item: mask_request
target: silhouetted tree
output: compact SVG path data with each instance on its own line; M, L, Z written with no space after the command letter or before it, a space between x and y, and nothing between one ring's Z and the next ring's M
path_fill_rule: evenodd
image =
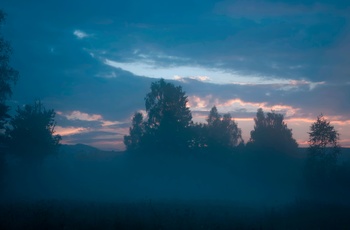
M216 150L231 149L239 144L243 141L241 135L241 129L239 129L237 125L234 121L229 113L227 113L222 116L218 113L217 108L214 106L211 110L207 119L207 129L205 130L207 133L207 141L206 145L211 149Z
M4 39L0 33L0 129L1 129L5 128L3 126L5 121L8 117L7 112L8 110L8 106L6 106L5 101L12 95L12 91L11 86L16 83L17 80L19 75L18 71L11 67L9 63L12 50L10 44L5 40ZM4 12L0 10L0 27L3 22L4 22L5 18L5 14Z
M282 152L289 152L294 153L297 149L298 145L292 135L292 130L288 128L284 121L284 115L273 112L269 112L266 115L260 107L257 112L256 118L254 118L255 125L254 128L251 132L251 137L249 143L250 146L256 147L262 150Z
M124 143L128 151L135 151L140 149L141 145L142 138L144 134L145 131L143 117L142 113L138 112L136 112L133 117L132 122L132 127L129 128L129 135L124 136Z
M191 135L192 133L191 143L190 145L191 149L196 150L204 149L208 147L207 143L208 135L208 128L207 124L200 123L196 123L191 126Z
M19 75L18 72L9 65L10 56L12 52L10 44L3 38L2 34L0 34L0 175L1 175L5 165L4 160L4 155L6 148L4 130L4 126L10 116L8 114L9 107L6 104L6 100L11 96L12 92L11 86L16 83ZM0 9L0 28L3 23L5 19L5 13Z
M223 118L221 124L223 132L223 145L229 147L229 148L234 147L235 147L238 145L243 143L243 140L241 136L241 130L242 129L238 128L237 124L233 119L229 113L227 113L223 115Z
M335 130L334 126L330 125L330 122L326 120L322 114L321 114L314 123L310 126L309 139L308 144L309 142L309 152L312 157L327 158L333 159L331 161L335 161L340 151L340 146L338 143L339 137L339 133Z
M215 127L219 126L221 119L221 115L219 114L217 109L216 106L213 106L209 113L208 118L206 119L208 126Z
M55 115L54 110L47 110L41 102L37 101L32 105L27 105L17 108L17 113L10 121L10 127L6 131L8 138L9 148L11 153L27 160L34 160L41 159L47 155L57 152L61 138L59 135L54 135L56 122L54 121Z
M143 137L143 148L154 151L180 151L189 148L191 142L189 128L192 123L192 116L187 104L188 100L181 86L176 86L161 79L159 81L152 83L150 92L146 95L145 100L146 110L148 117L145 123L145 133Z
M322 114L316 118L318 119L310 127L309 138L308 157L306 165L306 175L309 183L313 183L315 185L320 185L326 183L334 174L336 169L337 159L340 152L340 146L338 143L339 138L339 134L331 124L326 120Z

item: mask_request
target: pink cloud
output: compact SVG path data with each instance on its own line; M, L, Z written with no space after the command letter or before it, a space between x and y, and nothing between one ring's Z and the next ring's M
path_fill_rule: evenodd
M55 129L55 134L58 134L62 136L67 136L76 134L87 131L87 128L79 127L66 127L56 126Z
M227 100L221 100L210 95L203 97L201 97L194 95L188 97L189 100L188 105L193 111L210 111L211 107L216 106L220 112L224 113L241 109L245 109L248 112L256 112L260 108L266 111L270 111L272 110L278 112L284 113L288 117L296 115L300 109L287 105L280 104L270 105L266 102L250 102L244 101L239 98L235 98Z
M316 121L316 117L304 117L300 108L296 108L292 106L280 104L270 105L266 102L248 102L238 98L226 100L221 100L210 95L203 97L192 95L189 98L188 106L192 109L193 120L196 122L206 122L205 119L206 119L212 106L216 105L218 111L222 113L234 111L241 109L244 109L248 112L256 112L258 108L262 108L263 110L268 112L272 110L286 115L285 122L287 123L288 127L292 129L294 138L296 139L300 146L304 147L308 146L308 134L311 124ZM343 147L350 147L350 121L341 116L325 116L325 118L331 122L331 126L333 124L340 135L340 142ZM250 117L233 118L238 124L242 131L243 140L248 141L250 137L250 132L254 127L254 116ZM202 114L206 111L208 114Z

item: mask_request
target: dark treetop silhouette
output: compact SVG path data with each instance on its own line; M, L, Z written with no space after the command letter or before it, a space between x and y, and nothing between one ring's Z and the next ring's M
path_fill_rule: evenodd
M248 144L255 147L269 151L273 151L289 153L295 153L297 149L298 145L292 135L292 130L288 128L284 121L284 115L273 112L268 112L266 115L261 108L257 110L256 118L254 118L255 123L254 130L251 131L251 136L250 140Z
M136 112L133 117L132 122L132 127L129 128L129 135L124 136L124 143L128 151L136 151L140 149L141 141L141 140L143 137L145 129L145 125L143 119L143 117L142 113L138 112Z
M0 32L0 178L5 168L4 154L6 151L6 147L4 131L4 126L7 122L10 117L8 114L9 108L6 104L6 100L12 95L12 88L11 90L12 85L16 83L17 79L18 79L19 73L9 65L10 57L12 51L10 45L3 37ZM0 9L0 28L5 19L5 13Z
M10 57L12 50L10 44L3 38L0 33L0 130L4 129L4 125L9 117L7 113L9 108L6 104L6 100L12 95L12 91L11 86L16 83L17 79L18 79L19 73L9 65ZM4 22L5 18L5 13L0 10L0 26ZM2 145L4 140L3 136L0 131L1 138L0 136L0 145Z
M150 151L183 152L190 149L203 149L219 151L229 150L243 143L240 130L229 113L225 114L222 117L218 112L215 106L211 109L207 120L207 124L193 124L190 110L187 106L187 97L180 86L176 86L161 79L151 84L151 92L146 95L145 100L147 116L147 120L145 122L142 114L138 112L134 114L132 121L132 127L130 127L129 134L124 137L124 143L128 151Z
M193 142L196 148L205 149L218 152L231 150L239 144L243 145L244 144L243 140L241 136L241 129L239 129L236 122L234 121L229 113L223 114L225 115L221 116L215 106L210 110L207 120L206 118L207 124L193 124L193 134L194 132Z
M10 127L6 131L10 152L25 159L32 160L41 159L48 154L57 152L61 138L59 135L54 135L54 131L56 122L54 121L55 114L54 110L47 110L41 102L37 101L32 105L27 105L17 108L17 114L10 120Z
M161 79L151 84L151 92L148 93L145 98L145 104L147 115L147 121L142 122L142 116L140 113L136 113L133 119L133 126L130 130L130 136L125 136L124 141L128 150L134 150L141 146L143 150L156 151L181 151L189 148L190 140L190 134L189 129L192 122L192 116L187 104L187 97L183 91L181 86L176 86Z
M339 137L339 133L335 130L334 126L331 125L329 121L325 119L322 114L316 118L318 119L310 126L309 138L308 157L306 163L305 174L308 184L319 190L320 187L331 188L330 184L334 182L336 175L338 167L337 162L338 155L340 154L340 146L338 143Z
M340 146L338 143L339 137L339 133L335 130L334 126L330 125L330 122L326 120L322 114L321 114L314 123L310 126L309 139L309 152L313 157L326 158L336 159L337 156L340 150Z

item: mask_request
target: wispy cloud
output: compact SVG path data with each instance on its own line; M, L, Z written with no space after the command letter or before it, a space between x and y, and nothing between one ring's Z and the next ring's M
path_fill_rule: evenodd
M79 39L83 39L87 37L89 37L92 35L85 33L87 32L85 32L81 30L76 30L72 33Z
M125 70L139 76L144 76L154 78L174 79L183 81L184 78L194 79L202 81L207 81L212 83L223 84L230 84L235 82L250 83L282 83L286 82L286 80L274 78L269 78L260 76L248 75L239 74L238 72L230 71L230 72L226 70L217 68L207 68L200 66L159 66L154 60L130 62L119 62L108 59L105 59L105 63L106 65Z
M72 135L87 131L87 128L81 127L68 127L56 126L55 129L55 134L57 134L63 136L63 137L66 136Z
M197 111L209 111L214 104L218 109L221 113L232 112L230 113L239 111L240 112L253 113L257 111L257 109L261 108L266 111L274 111L285 114L288 117L296 115L300 109L289 105L279 104L270 105L269 103L265 102L253 102L245 101L239 98L236 98L225 100L213 97L211 94L205 97L201 97L193 95L188 97L189 100L188 105L192 110Z
M134 75L143 76L154 78L162 78L171 80L175 80L186 83L188 79L217 84L228 84L252 86L261 85L269 86L273 89L288 91L293 90L312 90L319 86L326 84L326 81L316 82L304 79L298 80L280 77L257 75L248 75L237 72L219 68L207 68L200 66L186 66L182 65L172 66L162 66L152 59L147 59L147 61L123 62L119 62L108 59L105 59L104 64L133 73ZM114 77L115 75L110 76Z
M76 120L91 121L95 121L102 120L102 116L97 114L91 114L85 113L78 111L74 111L69 114L65 115L65 117L69 120Z
M78 122L77 124L78 126L71 125L65 126L62 124L56 127L56 133L61 135L65 144L78 143L89 144L96 147L103 149L111 149L110 147L114 146L114 149L123 150L124 146L120 144L121 140L122 140L124 135L128 134L129 128L125 127L125 123L130 122L125 122L105 120L102 115L98 114L91 114L83 112L77 110L70 112L62 112L58 111L57 114L71 122ZM85 122L83 127L79 126L80 122ZM102 143L108 143L108 146L102 145Z

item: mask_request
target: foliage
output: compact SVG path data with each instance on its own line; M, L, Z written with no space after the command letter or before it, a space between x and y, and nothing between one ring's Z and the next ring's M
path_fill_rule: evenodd
M320 186L328 184L331 178L335 176L337 167L337 158L340 152L340 146L338 143L339 138L339 134L326 118L322 114L316 118L318 119L310 126L309 138L308 157L306 165L306 178L308 182L313 186Z
M222 116L218 113L217 108L214 106L211 110L207 119L207 128L206 132L207 140L207 146L212 149L219 149L217 150L226 149L230 149L235 147L243 141L241 135L241 129L239 129L237 125L234 121L229 113L227 113Z
M16 83L19 75L17 71L9 65L10 57L12 50L10 45L3 37L0 33L0 175L5 167L4 157L5 149L6 149L5 144L4 125L6 124L9 117L8 112L9 108L6 104L6 100L12 95L12 91L11 86ZM5 13L0 9L0 28L5 19Z
M192 123L192 116L187 104L188 100L181 86L176 86L161 79L158 81L151 84L151 91L146 95L145 100L146 110L148 118L145 124L145 142L146 148L154 148L155 146L159 150L179 150L188 148L190 141L189 128Z
M311 154L315 153L319 157L323 158L328 156L332 158L336 158L338 153L339 153L340 147L338 143L339 137L339 133L335 130L334 126L330 125L330 122L326 120L322 114L321 114L314 123L310 126L309 139L309 149ZM330 147L331 151L327 151Z
M136 112L133 117L132 122L132 127L129 128L129 135L124 136L124 143L128 151L135 151L139 149L141 144L141 140L144 134L144 126L143 117L142 113L138 112Z
M257 147L261 149L271 150L280 152L291 153L295 152L298 146L297 142L295 140L292 135L292 130L288 128L284 120L284 116L273 111L265 114L261 108L257 110L256 118L253 119L255 123L254 130L251 131L251 137L249 143L251 145Z
M0 33L0 129L3 129L4 122L8 117L7 112L9 107L5 105L5 101L12 95L12 91L11 86L12 84L16 83L17 80L19 75L17 71L15 69L10 66L10 56L12 52L12 50L10 44L5 40L3 38ZM0 27L3 22L4 22L5 18L5 16L4 12L0 10Z
M54 110L47 110L41 102L37 101L32 105L26 105L22 108L18 106L17 113L10 121L11 128L7 128L6 133L8 137L10 152L18 156L28 159L32 159L43 158L46 154L55 153L58 149L61 138L59 135L54 135L54 131L56 123L54 119L55 118L55 114Z
M212 127L216 127L220 125L219 124L221 120L221 115L219 114L217 109L215 105L210 111L207 119L206 119L208 126Z

